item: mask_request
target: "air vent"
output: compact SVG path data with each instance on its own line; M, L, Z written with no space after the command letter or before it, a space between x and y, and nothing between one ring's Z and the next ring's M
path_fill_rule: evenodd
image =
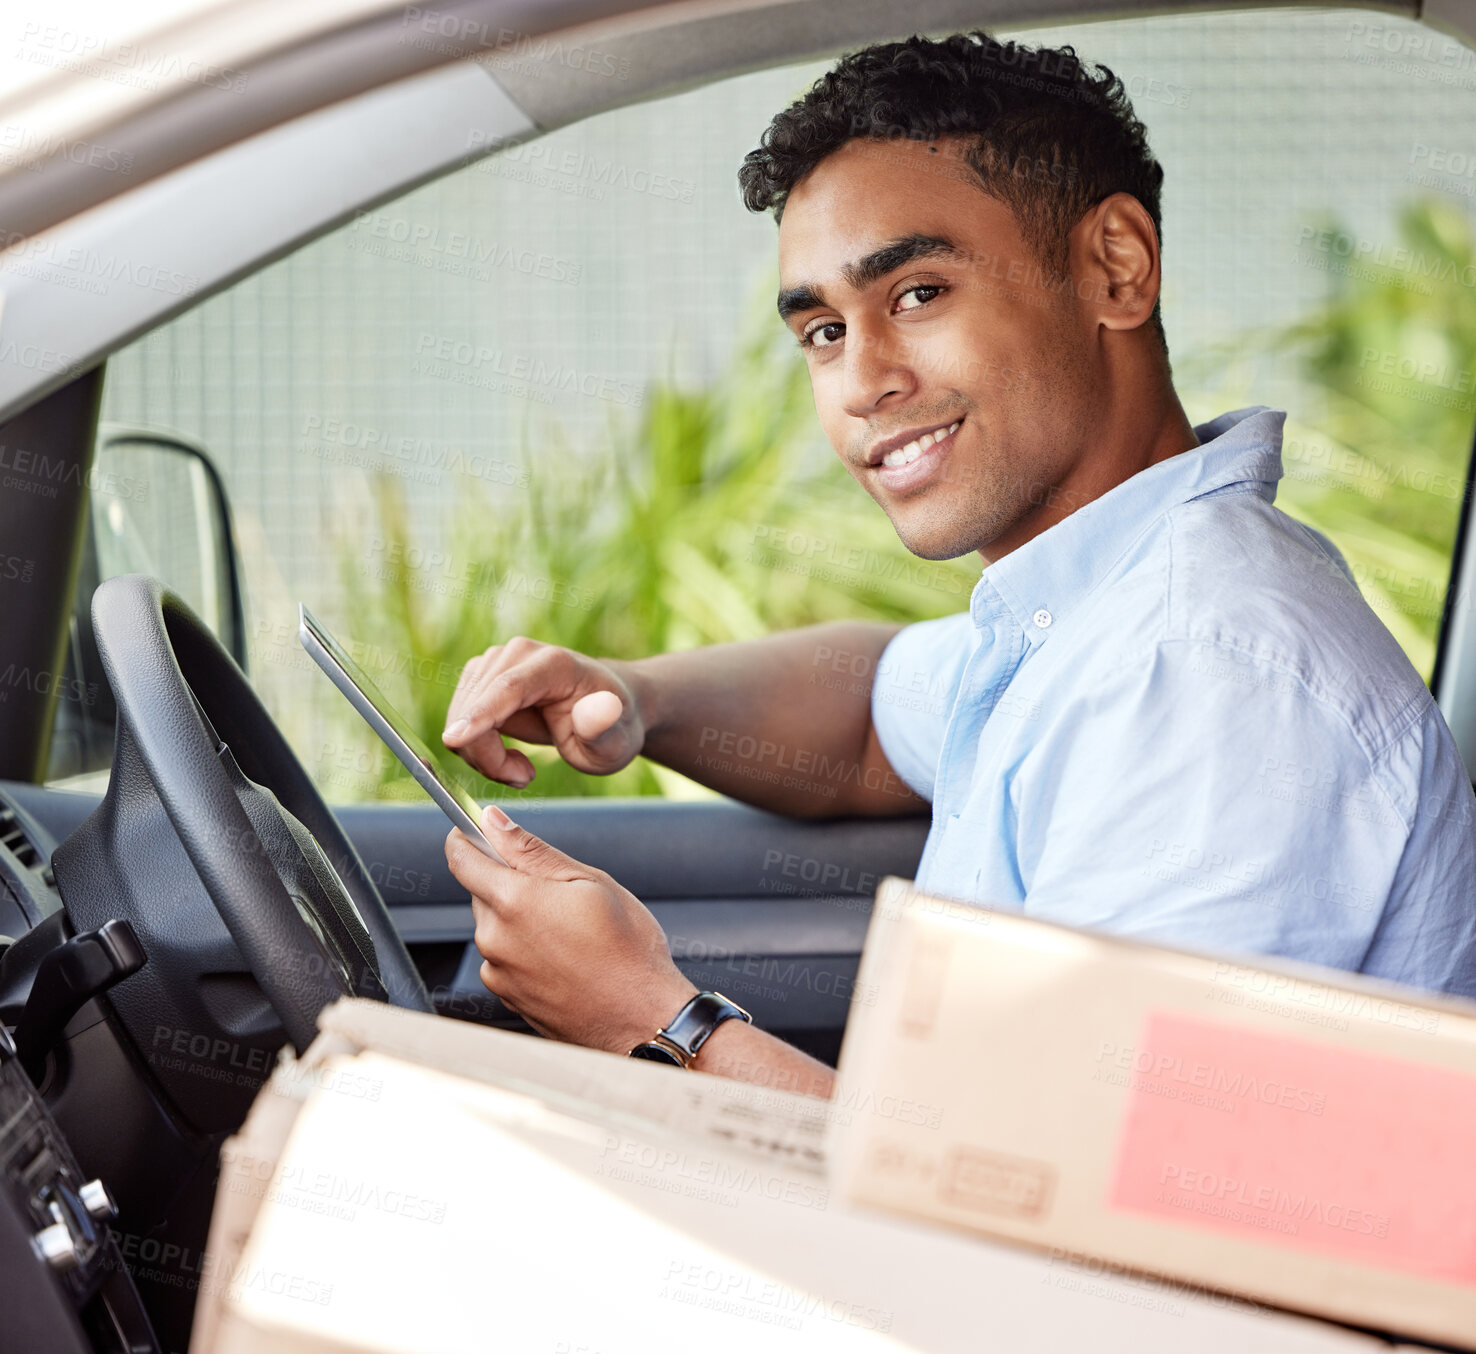
M0 802L0 845L7 849L25 868L34 869L40 864L40 854L25 832L13 808Z

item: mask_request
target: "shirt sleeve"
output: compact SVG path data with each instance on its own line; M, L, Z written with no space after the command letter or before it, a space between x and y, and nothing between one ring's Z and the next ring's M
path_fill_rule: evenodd
M905 626L892 638L881 655L871 693L871 716L882 751L901 779L918 795L931 802L945 728L957 696L966 663L978 639L971 617L967 612Z
M1174 641L1105 675L1086 698L1071 702L1022 766L1011 791L1020 816L1019 858L1027 914L1177 946L1283 956L1358 971L1374 937L1410 833L1410 822L1395 804L1419 792L1390 782L1393 771L1372 761L1341 712L1309 692L1294 673L1228 648Z

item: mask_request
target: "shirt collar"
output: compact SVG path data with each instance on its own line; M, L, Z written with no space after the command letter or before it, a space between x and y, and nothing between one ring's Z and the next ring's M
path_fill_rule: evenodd
M1272 503L1282 471L1281 440L1286 413L1261 405L1228 412L1193 429L1202 445L1153 464L1071 514L987 568L971 594L970 613L976 628L988 629L996 617L1009 613L1032 645L1038 644L1091 592L1128 548L1156 521L1177 504L1225 491L1253 492Z

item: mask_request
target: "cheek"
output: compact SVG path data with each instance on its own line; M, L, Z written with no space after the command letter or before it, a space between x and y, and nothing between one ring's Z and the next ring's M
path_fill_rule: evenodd
M852 418L844 410L842 383L837 373L829 368L823 370L811 370L812 401L820 424L832 448L844 455L849 437L854 435Z
M997 324L981 322L976 316L939 335L940 342L934 352L940 383L969 395L978 404L997 405L1019 384L1021 359L1027 337Z

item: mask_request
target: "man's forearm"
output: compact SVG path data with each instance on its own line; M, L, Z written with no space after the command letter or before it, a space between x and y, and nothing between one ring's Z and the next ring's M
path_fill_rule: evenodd
M762 1030L737 1020L729 1020L719 1026L702 1046L693 1065L696 1070L776 1089L823 1098L832 1096L834 1073L831 1068Z
M626 681L638 701L646 728L644 755L722 793L772 811L802 817L915 812L922 804L886 765L871 733L870 697L879 657L899 625L838 621L784 632L757 640L698 648L625 663L602 659Z

